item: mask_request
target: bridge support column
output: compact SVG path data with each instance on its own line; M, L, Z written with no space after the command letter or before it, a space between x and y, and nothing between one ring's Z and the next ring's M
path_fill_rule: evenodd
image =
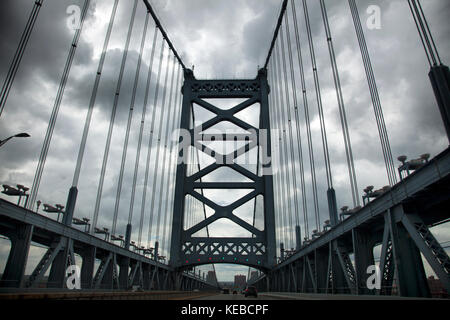
M130 263L130 259L127 257L122 257L119 261L119 286L121 290L125 290L128 289L128 280Z
M95 264L96 252L96 248L94 247L89 247L84 250L82 256L81 279L81 287L84 289L91 289L93 285L94 268Z
M102 279L101 284L101 289L112 289L114 288L113 283L114 270L115 266L114 260L112 257L111 259L107 266L106 267L105 272Z
M315 259L317 287L317 292L320 293L326 293L327 275L328 263L329 253L328 255L328 250L324 250L318 249L316 250L315 251Z
M131 238L132 225L131 224L127 224L126 229L125 237L124 246L126 250L129 250Z
M301 231L300 226L296 226L295 228L296 240L296 249L297 251L300 250L302 241L301 236Z
M72 224L73 215L76 203L78 192L78 191L77 187L74 187L74 186L70 188L68 197L66 205L66 210L62 220L62 223L66 225L71 226Z
M332 274L332 282L333 288L332 292L334 293L343 294L348 293L348 286L346 282L344 271L339 260L337 249L338 244L335 240L332 244L331 262Z
M64 288L65 286L64 281L66 277L65 273L68 266L68 262L71 264L75 264L75 261L69 260L69 255L71 255L71 248L72 244L71 239L66 238L62 238L60 241L63 243L63 247L57 254L52 263L48 279L47 286L49 288Z
M370 275L366 272L368 267L375 264L373 252L373 242L371 241L371 237L367 230L364 230L355 228L352 231L353 248L355 263L356 279L356 294L363 295L374 294L374 291L367 288L367 280Z
M332 226L336 226L339 222L337 204L336 198L336 194L334 188L329 188L327 191L328 209L329 207L330 222Z
M145 264L142 266L143 274L143 286L144 290L150 290L151 286L151 276L150 278L151 270L151 266L147 264Z
M433 88L444 125L449 141L450 143L450 72L448 67L444 65L440 65L438 66L433 66L429 73L429 77Z
M182 289L182 272L178 271L173 271L171 275L172 279L173 287L174 285L174 290L179 291L183 290Z
M404 215L403 206L399 205L393 209L393 216L391 228L392 232L392 237L394 248L394 253L395 265L397 269L397 282L400 295L406 297L430 297L430 293L422 260L420 252L408 232L402 224L398 224L396 220L403 215Z
M8 236L11 242L11 248L8 257L4 272L1 279L0 284L1 287L22 287L25 270L28 257L29 249L33 231L33 227L30 225L23 225L17 228L17 232Z

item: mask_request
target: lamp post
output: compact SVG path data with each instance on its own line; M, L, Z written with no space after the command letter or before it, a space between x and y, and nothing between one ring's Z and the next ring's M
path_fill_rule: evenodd
M0 147L4 145L7 142L13 138L27 138L31 136L27 133L20 133L18 134L17 134L13 136L7 138L3 140L0 140Z
M4 190L1 192L9 196L17 196L19 197L17 205L20 205L21 200L23 196L26 198L25 204L25 208L26 207L28 200L29 194L27 194L28 188L22 185L18 184L17 187L17 188L12 187L8 185L5 184L1 186L3 186Z

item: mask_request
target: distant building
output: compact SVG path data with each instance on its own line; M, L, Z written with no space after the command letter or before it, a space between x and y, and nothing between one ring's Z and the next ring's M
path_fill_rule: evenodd
M237 288L243 288L245 287L247 282L246 280L246 276L244 275L235 275L234 282L234 287Z
M206 281L210 283L216 283L216 276L215 271L208 271L206 278Z

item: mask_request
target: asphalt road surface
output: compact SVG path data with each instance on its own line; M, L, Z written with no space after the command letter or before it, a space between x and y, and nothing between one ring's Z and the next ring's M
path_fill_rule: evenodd
M233 294L229 293L231 294L219 294L210 296L202 297L194 300L234 300L238 301L257 300L279 300L277 299L272 297L260 295L256 298L252 296L250 298L250 296L246 298L243 294Z

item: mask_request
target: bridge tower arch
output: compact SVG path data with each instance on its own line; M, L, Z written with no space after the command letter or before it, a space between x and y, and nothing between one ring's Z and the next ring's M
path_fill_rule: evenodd
M172 227L170 258L170 265L178 269L187 269L196 265L214 263L244 264L262 270L270 270L276 263L276 249L274 207L269 109L268 100L269 88L266 69L260 69L256 78L249 80L196 80L192 70L186 69L184 73L184 84L182 89L183 99L180 128L185 133L189 133L189 138L180 134ZM196 237L194 234L222 218L230 220L251 233L251 237L235 238L215 237L213 233L206 237ZM233 214L233 210L241 206L259 195L263 196L263 206L264 228L260 230ZM184 226L185 203L188 194L215 211L212 215L188 228ZM250 193L227 206L221 206L195 190L250 189ZM216 159L214 163L189 176L187 170L187 146L205 153ZM222 167L227 167L246 177L250 182L202 182L202 177ZM245 141L244 146L235 150L229 154L221 154L209 148L200 141L234 141ZM257 166L262 169L256 174L233 161L238 157L253 149L257 148L259 153ZM201 133L224 121L229 122L250 133L231 135L226 133L209 135ZM255 104L260 103L259 127L255 127L234 116L239 112ZM191 124L194 103L215 114L213 118L201 124L201 128ZM246 99L229 110L222 110L203 99Z

